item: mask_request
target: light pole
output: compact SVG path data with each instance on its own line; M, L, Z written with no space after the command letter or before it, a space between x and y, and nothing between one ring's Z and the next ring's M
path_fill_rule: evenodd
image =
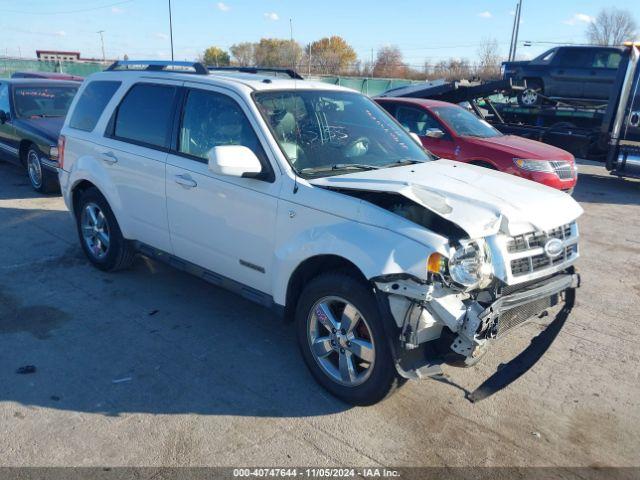
M97 32L100 35L101 41L102 57L103 63L106 62L105 50L104 45L104 40L103 36L104 30L101 30Z
M172 17L171 0L168 0L169 8L169 14L170 32L171 52L171 60L174 61L174 51L173 42L172 21Z
M518 0L518 2L515 13L510 46L509 56L508 61L514 61L516 56L517 45L518 39L520 22L522 6L522 0Z

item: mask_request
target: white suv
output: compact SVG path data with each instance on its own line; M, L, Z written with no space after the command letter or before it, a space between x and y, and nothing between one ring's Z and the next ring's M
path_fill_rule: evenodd
M65 201L76 220L81 246L94 266L109 271L127 267L137 253L167 261L272 309L295 321L302 355L315 378L333 394L353 404L375 404L407 379L439 374L442 361L472 365L492 342L526 320L572 298L577 279L572 266L578 256L576 220L583 211L569 195L510 175L448 160L435 160L388 114L366 96L340 87L265 74L258 69L237 72L208 70L203 65L180 62L119 62L87 79L72 104L60 138L60 181Z

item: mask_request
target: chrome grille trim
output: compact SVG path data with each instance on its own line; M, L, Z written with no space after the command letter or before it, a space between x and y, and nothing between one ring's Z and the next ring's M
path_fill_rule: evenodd
M508 285L518 284L543 277L566 269L579 258L578 242L579 234L576 221L560 226L545 232L530 232L526 234L511 237L504 235L498 235L488 239L494 261L494 269L496 276ZM556 238L562 242L562 254L555 258L548 257L544 249L545 243L552 238Z

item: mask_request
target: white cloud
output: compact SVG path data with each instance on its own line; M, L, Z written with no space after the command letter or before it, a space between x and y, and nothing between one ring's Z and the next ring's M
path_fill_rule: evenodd
M574 26L580 23L593 23L595 20L595 18L583 13L577 13L568 19L563 21L563 23L567 25Z
M491 12L488 11L484 11L478 14L479 17L487 19L492 18L492 16Z
M112 13L117 15L120 14L124 13L124 10L118 7L112 7L111 10Z
M268 13L264 13L264 18L271 21L275 21L279 20L279 17L277 13L273 12L266 12Z
M165 33L158 32L154 34L155 36L156 37L163 40L167 40L169 37L169 35Z
M225 12L229 12L227 11L231 10L231 7L223 2L218 2L216 5L219 10Z
M65 31L61 30L52 33L56 36L63 37L67 35Z

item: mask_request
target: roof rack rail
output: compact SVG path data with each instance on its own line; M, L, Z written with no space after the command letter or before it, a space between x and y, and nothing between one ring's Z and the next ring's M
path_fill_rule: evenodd
M207 75L209 70L201 63L197 62L177 61L140 60L128 60L126 61L116 61L107 68L106 71L151 71L156 72L169 71L183 73L189 73L203 75Z
M274 74L282 73L288 76L289 78L299 80L305 80L302 76L293 69L281 68L259 67L222 66L222 67L211 66L207 66L208 71L226 71L256 74L265 73L276 73Z

